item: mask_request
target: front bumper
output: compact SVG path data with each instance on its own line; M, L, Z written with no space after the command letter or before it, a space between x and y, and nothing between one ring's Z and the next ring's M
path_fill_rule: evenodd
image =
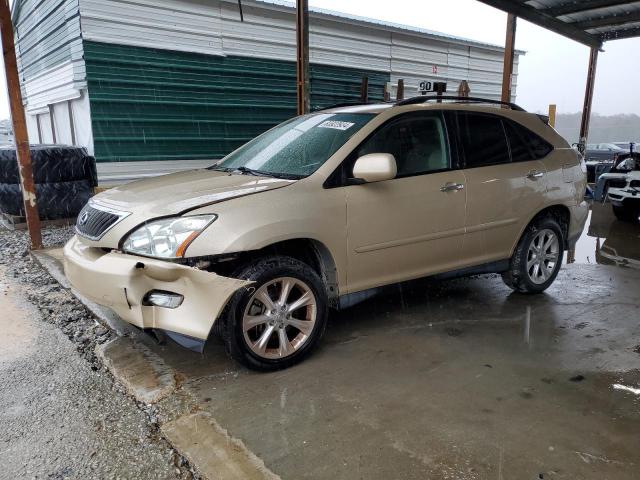
M64 247L64 266L65 274L72 286L84 296L98 304L113 309L124 321L143 329L158 329L204 341L231 296L239 289L252 282L224 277L216 274L174 263L115 252L106 253L100 249L83 245L75 235ZM174 309L143 305L143 297L153 289L177 293L184 296L184 300L180 306Z

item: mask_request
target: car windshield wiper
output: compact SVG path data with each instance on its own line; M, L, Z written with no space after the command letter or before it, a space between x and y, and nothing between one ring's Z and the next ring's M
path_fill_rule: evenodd
M213 166L208 169L229 172L238 172L242 174L245 174L257 176L264 176L276 178L297 180L305 177L304 175L283 173L277 173L258 170L249 168L244 166L236 167L229 167Z

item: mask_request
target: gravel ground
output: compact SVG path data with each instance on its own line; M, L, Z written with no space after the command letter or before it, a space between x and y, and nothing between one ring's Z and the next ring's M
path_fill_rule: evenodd
M28 254L28 238L24 232L13 232L0 227L0 295L10 295L23 302L18 313L27 312L20 328L27 329L28 341L24 346L17 345L13 354L8 346L0 350L0 468L0 479L33 478L63 479L116 478L156 479L196 477L193 470L158 434L157 413L155 407L137 403L116 384L94 354L95 344L107 342L115 334L97 321L73 295L62 287ZM71 227L56 227L43 230L43 240L46 247L61 245L73 234ZM5 316L3 330L12 330L10 320Z

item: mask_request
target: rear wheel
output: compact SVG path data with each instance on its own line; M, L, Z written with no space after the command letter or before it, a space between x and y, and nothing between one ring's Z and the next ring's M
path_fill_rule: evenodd
M633 206L628 206L623 204L622 206L612 206L614 214L618 220L628 222L637 222L640 215L640 208Z
M273 256L254 261L239 271L234 277L255 281L251 287L239 291L232 299L227 311L227 316L224 329L224 338L228 353L237 361L250 368L258 370L276 370L288 367L302 360L316 347L325 330L328 310L328 302L325 288L318 274L309 266L293 258L281 256Z
M547 289L554 281L562 264L564 239L563 231L556 219L550 216L538 219L528 226L520 240L510 261L510 269L501 275L506 285L518 292L525 293L540 293Z

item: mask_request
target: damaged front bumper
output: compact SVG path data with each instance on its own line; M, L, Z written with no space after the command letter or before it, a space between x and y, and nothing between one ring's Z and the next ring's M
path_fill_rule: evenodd
M223 277L216 274L174 263L115 252L106 253L102 250L84 245L74 236L64 247L64 273L75 290L95 303L110 308L125 321L142 329L160 329L182 345L194 350L201 350L214 324L230 298L237 290L252 283L247 281ZM151 305L144 301L152 291L167 292L183 296L181 304L173 309Z

